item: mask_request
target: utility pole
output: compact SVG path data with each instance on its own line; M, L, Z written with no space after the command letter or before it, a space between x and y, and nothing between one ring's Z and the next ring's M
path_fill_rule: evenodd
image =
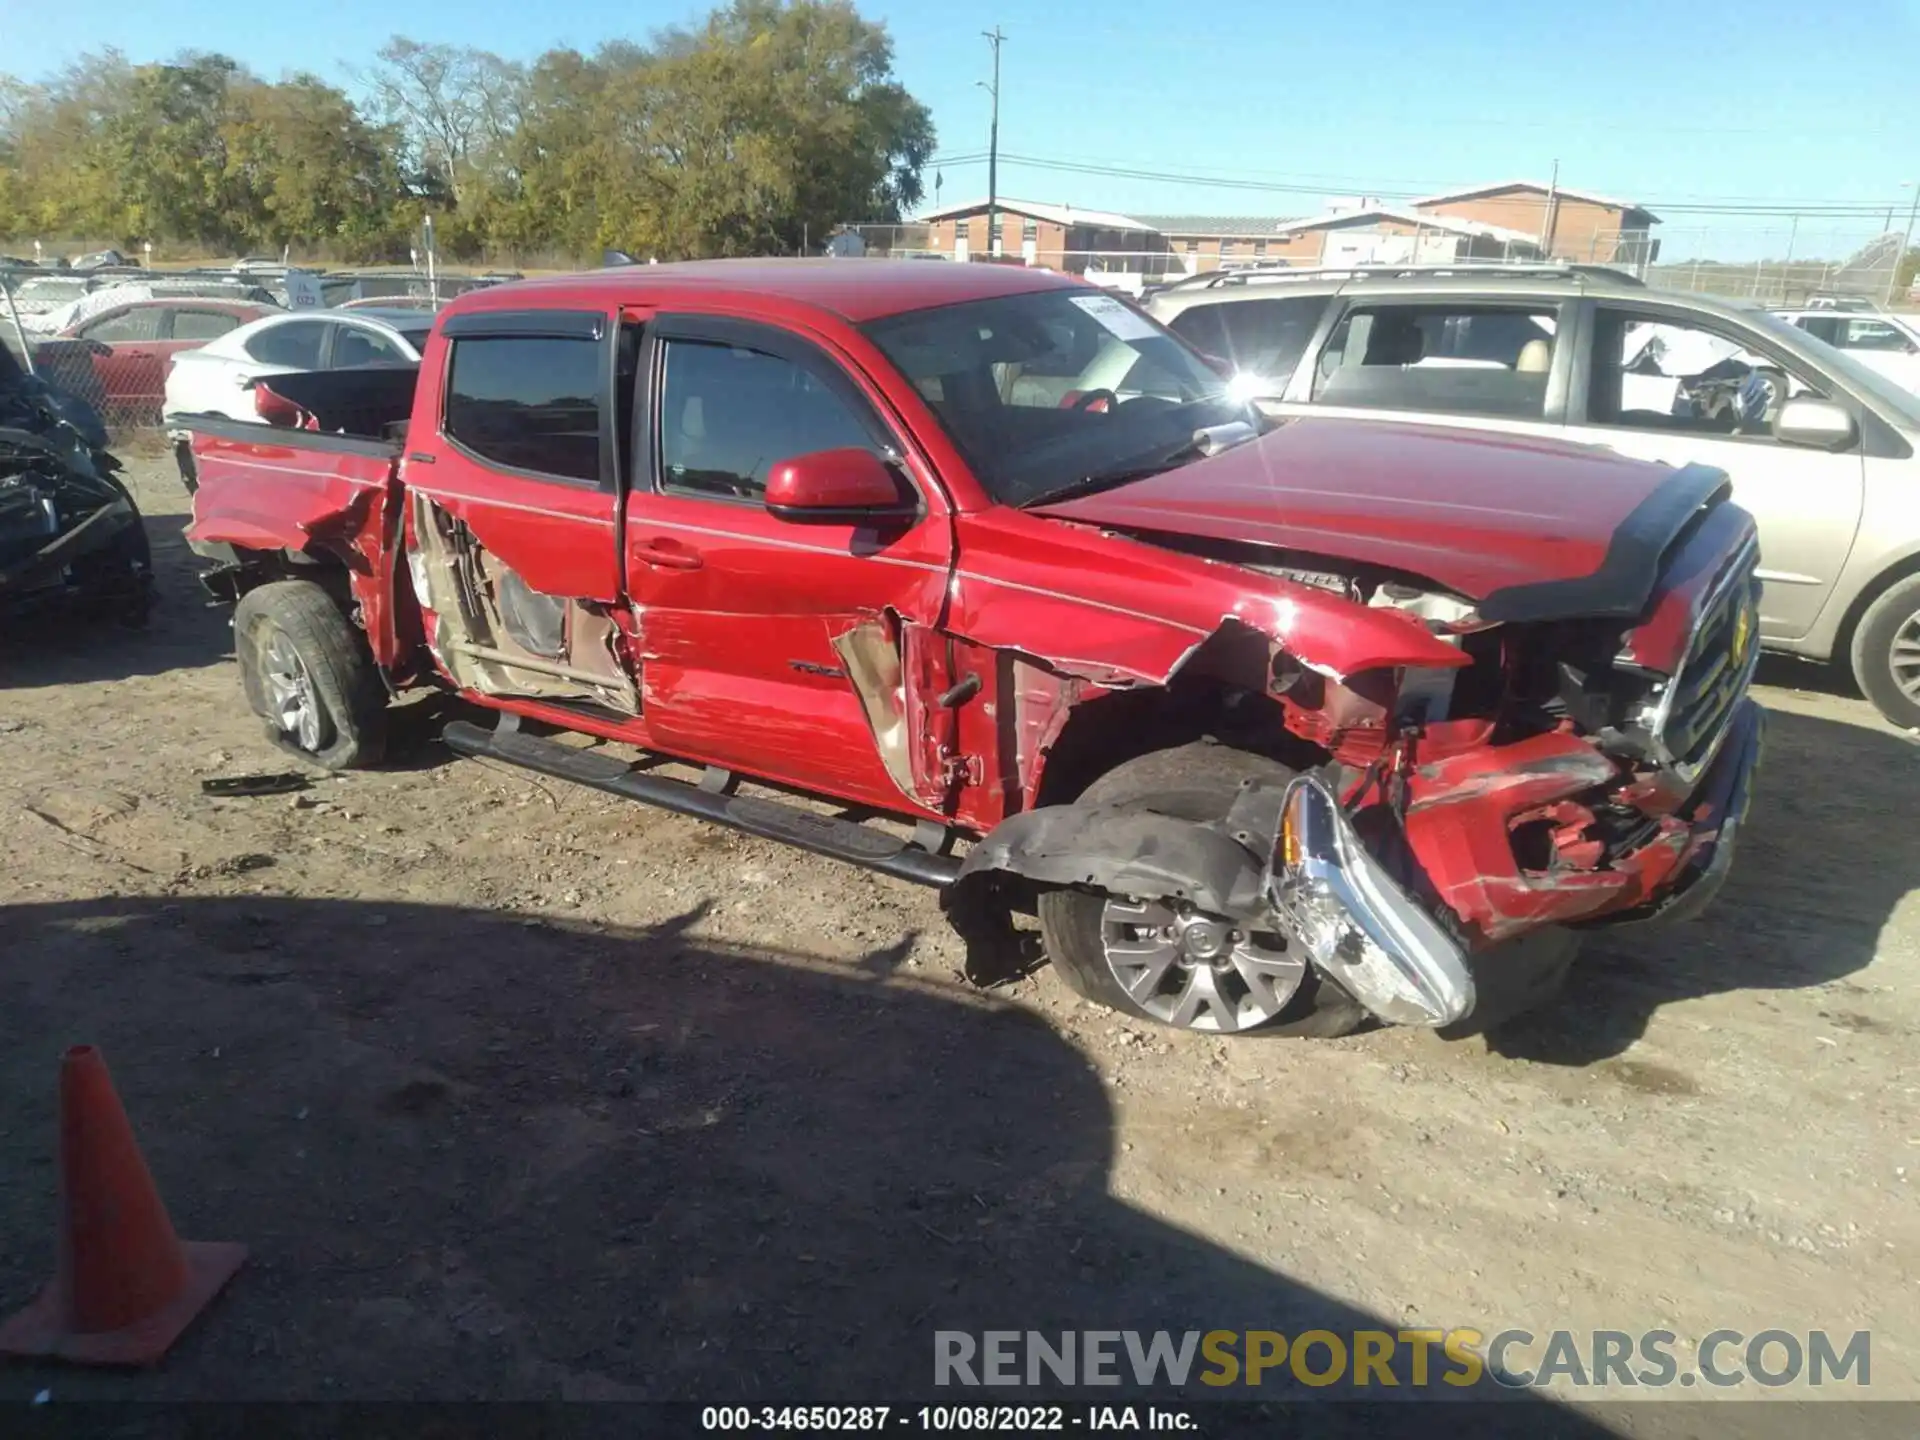
M991 46L993 58L993 80L987 87L992 101L989 146L988 208L988 251L991 256L998 257L1002 253L997 204L997 144L1001 46L1005 38L997 24L992 32L981 32Z
M1895 300L1901 268L1912 245L1916 219L1920 219L1920 180L1902 182L1902 188L1912 187L1915 193L1902 243L1893 258L1888 287L1884 303L1890 309Z
M1556 226L1558 159L1553 162L1550 182L1540 235L1539 247L1544 259L1551 260L1553 237Z

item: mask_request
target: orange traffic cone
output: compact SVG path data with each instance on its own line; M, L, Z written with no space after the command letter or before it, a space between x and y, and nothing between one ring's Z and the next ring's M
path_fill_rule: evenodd
M64 1056L60 1085L60 1210L56 1277L35 1302L0 1326L0 1355L57 1358L84 1364L134 1366L155 1363L246 1260L246 1247L230 1243L181 1243L177 1238L98 1050L76 1045Z

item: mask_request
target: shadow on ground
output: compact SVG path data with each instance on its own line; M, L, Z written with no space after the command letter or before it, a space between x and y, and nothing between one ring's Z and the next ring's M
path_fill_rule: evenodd
M1869 965L1894 908L1920 885L1920 834L1911 817L1920 812L1920 747L1876 728L1771 708L1762 770L1731 878L1714 907L1697 922L1666 928L1632 927L1590 936L1562 997L1489 1033L1489 1046L1501 1054L1553 1064L1584 1065L1618 1055L1643 1035L1653 1011L1673 1001L1737 990L1801 989L1838 982ZM1873 1016L1848 1011L1844 986L1834 997L1845 1024L1872 1027Z
M120 899L0 909L0 1236L0 1309L24 1303L48 1267L53 1229L53 1084L58 1053L77 1040L101 1045L184 1235L249 1241L255 1260L157 1373L127 1376L26 1367L0 1371L0 1399L51 1385L59 1398L694 1398L703 1403L957 1398L932 1386L935 1330L1394 1328L1116 1202L1107 1191L1115 1127L1101 1084L1083 1056L1025 1011L797 953L738 952L695 937L699 913L646 932L559 928L457 909L244 897L179 901ZM1544 1402L1510 1396L1514 1433L1599 1436L1610 1432ZM1035 1398L1005 1389L958 1398Z
M1763 654L1753 679L1755 684L1859 700L1861 692L1846 665L1817 662L1786 654Z

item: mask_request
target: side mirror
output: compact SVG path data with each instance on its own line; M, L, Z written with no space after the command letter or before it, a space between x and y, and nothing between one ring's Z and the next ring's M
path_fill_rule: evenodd
M809 453L776 463L770 470L765 496L766 509L778 518L796 522L870 523L882 519L905 519L917 514L918 507L908 486L877 454L864 448L847 447Z
M1779 411L1773 427L1775 436L1781 443L1837 451L1850 447L1859 437L1854 416L1845 408L1831 401L1810 397L1788 399Z

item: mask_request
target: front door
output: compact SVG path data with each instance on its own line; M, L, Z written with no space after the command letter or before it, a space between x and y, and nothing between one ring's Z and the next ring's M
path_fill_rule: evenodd
M1725 470L1732 480L1735 500L1754 515L1759 529L1763 594L1760 632L1771 641L1797 640L1812 627L1848 558L1861 517L1864 493L1864 457L1859 443L1839 454L1780 442L1771 429L1780 402L1788 396L1817 395L1844 402L1826 382L1757 338L1730 327L1703 324L1697 315L1652 305L1600 305L1592 312L1589 386L1570 403L1567 439L1605 445L1635 458L1671 464L1701 463Z
M592 311L482 312L449 318L430 345L421 369L445 375L441 413L414 415L404 460L415 589L427 617L429 641L443 668L461 687L492 696L578 703L632 715L639 707L620 632L623 579L617 533L624 396L631 399L639 319L623 326L610 314Z
M940 711L931 699L947 686L944 643L936 631L953 545L944 495L883 418L868 383L811 341L774 326L722 316L660 315L649 327L644 359L649 413L626 514L625 570L638 624L643 709L651 745L746 773L769 773L850 800L896 810L947 808ZM800 522L776 518L763 505L770 468L787 458L851 445L871 449L893 462L904 493L919 500L918 516L879 527L842 521Z

